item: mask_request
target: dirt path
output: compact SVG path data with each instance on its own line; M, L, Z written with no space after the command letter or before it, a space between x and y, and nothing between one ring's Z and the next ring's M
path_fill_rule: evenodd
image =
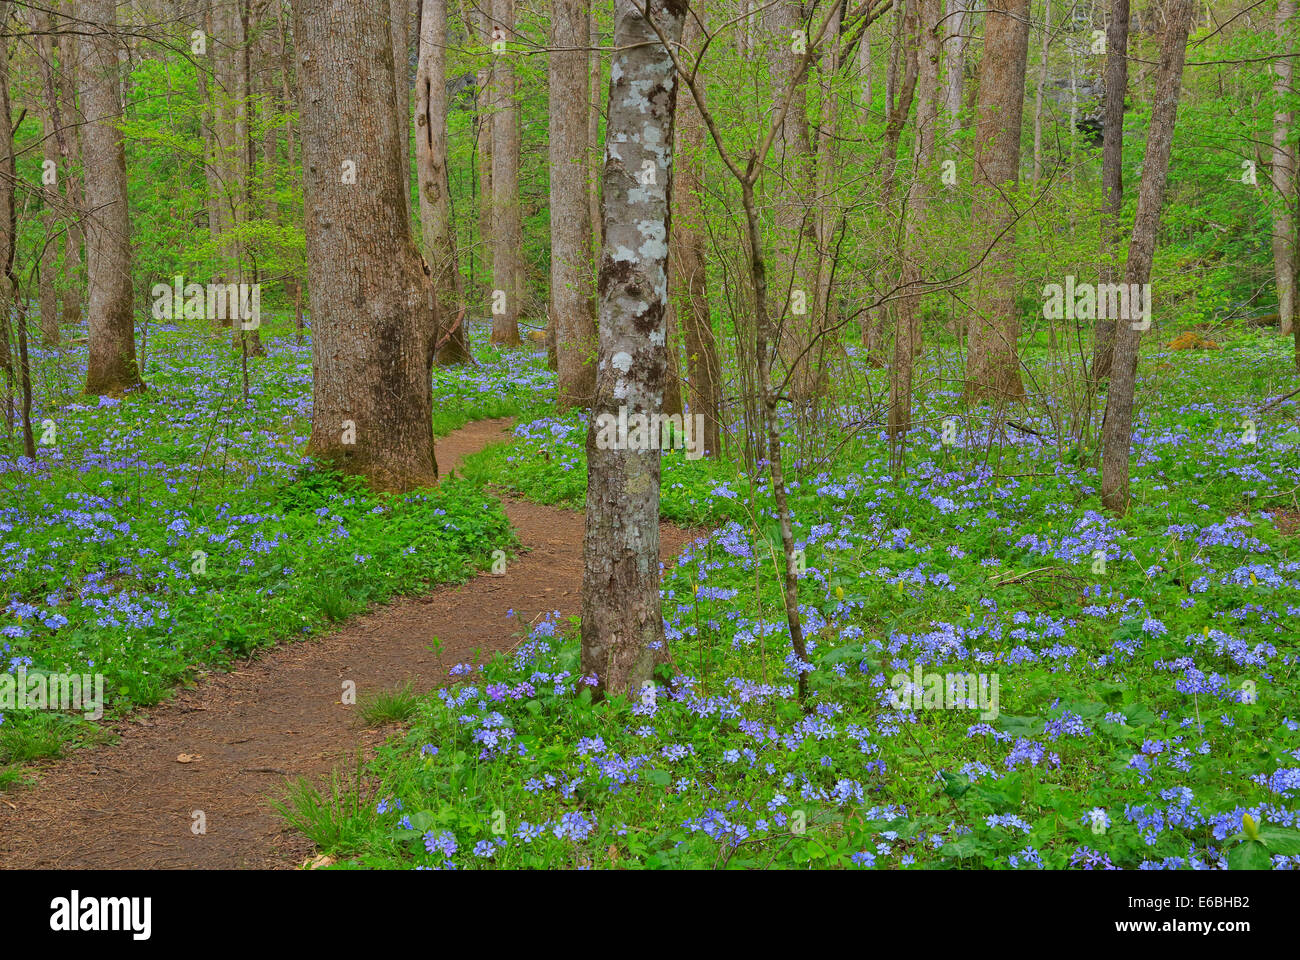
M268 798L283 796L285 777L319 776L352 759L358 746L372 747L385 739L385 731L363 729L355 708L340 704L343 680L354 680L359 695L412 681L419 691L444 683L451 665L515 644L520 624L555 609L568 616L579 613L584 522L582 514L521 502L505 502L506 511L525 550L502 577L483 576L418 597L395 600L321 638L276 646L234 672L210 675L196 687L118 727L119 743L80 751L37 768L38 784L0 794L0 868L282 868L299 866L312 852L310 841L287 830L268 805ZM438 442L439 465L447 473L468 455L504 438L508 420L475 422ZM690 532L661 526L661 556L670 563L691 538ZM193 811L204 811L206 834L193 833ZM435 635L445 644L440 659L427 648ZM191 763L177 762L181 754L201 757Z

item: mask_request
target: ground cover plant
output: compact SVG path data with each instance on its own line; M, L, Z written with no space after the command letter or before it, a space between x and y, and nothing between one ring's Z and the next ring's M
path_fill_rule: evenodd
M663 515L718 526L666 574L662 594L673 665L638 695L594 703L581 675L572 625L552 619L529 626L513 652L451 669L452 685L429 698L372 770L372 801L342 812L325 804L300 822L335 838L329 849L364 865L440 867L760 867L781 866L1150 869L1300 866L1300 630L1300 546L1289 524L1300 479L1300 436L1293 399L1258 418L1267 383L1290 359L1268 339L1244 336L1221 355L1152 353L1149 365L1173 364L1143 412L1136 442L1136 505L1122 522L1098 511L1096 468L1060 462L1056 448L1031 432L1011 433L995 473L981 443L944 442L942 421L960 413L955 394L939 391L923 400L930 427L914 442L908 477L890 478L887 439L878 425L832 471L801 470L790 484L800 565L800 607L808 627L812 694L806 711L792 697L796 667L774 574L780 553L767 485L725 465L665 454ZM518 424L515 443L480 454L469 474L544 500L581 503L585 430L574 414ZM951 674L970 678L955 700L944 684L933 701L924 687ZM900 709L903 679L923 685ZM1049 430L1046 416L1025 424Z
M5 672L103 674L109 714L157 702L170 688L277 641L318 633L389 597L460 579L491 564L492 552L513 542L498 501L475 484L455 479L425 491L396 496L372 494L364 484L304 457L310 413L310 344L292 337L289 327L267 324L268 351L243 398L238 355L231 355L226 338L175 325L151 331L147 393L86 401L74 383L85 345L34 352L44 382L33 415L46 434L33 459L16 450L0 462L0 652ZM526 355L500 354L479 343L479 366L438 371L441 433L473 420L529 410L552 375ZM67 714L0 710L0 763L55 753L64 741L90 735L88 727Z
M933 870L928 899L996 918L1025 890L1015 921L1051 924L1082 889L1091 926L1158 907L1157 893L1211 882L1231 927L1287 923L1285 885L1300 867L1300 208L1296 0L745 0L0 0L0 792L0 867L61 870L690 869ZM1110 870L1204 871L1217 877L1102 881ZM160 883L158 921L177 922L185 881ZM301 885L277 877L256 901L273 912ZM876 879L888 902L916 878ZM994 884L946 872L1007 870Z

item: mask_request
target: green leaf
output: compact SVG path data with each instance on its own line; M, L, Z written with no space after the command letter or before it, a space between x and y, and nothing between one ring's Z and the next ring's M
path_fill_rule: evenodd
M1267 870L1272 866L1269 852L1263 843L1256 840L1248 840L1230 850L1228 854L1228 864L1230 870Z
M1263 841L1272 854L1285 855L1295 855L1300 854L1300 829L1265 826L1258 829L1258 838Z
M946 795L955 799L961 797L969 790L971 785L967 776L963 774L942 770L941 775L945 783L943 791Z
M433 811L423 810L411 815L410 820L412 827L421 834L431 828L435 823L437 818Z

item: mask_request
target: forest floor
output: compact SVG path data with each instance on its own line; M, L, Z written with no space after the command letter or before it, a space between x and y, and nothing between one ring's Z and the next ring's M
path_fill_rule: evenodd
M579 614L584 524L582 513L506 499L504 507L523 549L503 577L482 573L466 583L398 599L319 637L266 650L229 673L214 673L169 701L116 724L116 743L89 748L37 767L38 783L0 796L0 868L290 868L303 864L314 845L287 828L270 803L284 794L285 777L320 777L381 743L392 730L366 728L356 708L340 703L344 681L354 681L359 696L412 684L417 693L449 681L447 666L515 646L525 625L551 612L566 617ZM507 438L508 419L476 421L439 440L437 452L444 473L456 469L465 457ZM669 564L691 538L690 532L666 524L661 527L661 556ZM200 810L205 832L195 832Z
M580 411L556 412L544 351L498 351L476 330L475 366L436 370L433 421L443 467L465 455L458 477L403 496L375 495L309 457L311 350L283 322L263 330L268 355L251 367L247 397L228 340L196 324L151 329L146 394L91 400L81 394L84 342L36 352L38 457L22 457L21 437L0 438L0 670L104 676L104 716L97 724L68 709L0 708L0 862L17 865L318 866L340 869L681 868L1300 869L1300 416L1290 344L1249 329L1224 329L1220 350L1178 350L1162 331L1142 357L1130 511L1121 519L1099 509L1096 441L1103 404L1078 409L1056 386L1073 375L1049 347L1026 349L1036 390L1012 416L961 403L962 351L938 342L924 354L903 471L894 469L883 419L888 374L847 343L835 397L811 431L788 419L783 430L807 660L790 648L771 484L741 463L738 432L719 459L663 452L660 509L670 554L660 596L673 669L638 697L594 701L581 674L577 613L588 425ZM479 575L524 548L504 579ZM350 679L361 694L355 707L339 702ZM676 554L695 527L715 532ZM794 694L799 672L810 678L806 703ZM376 700L411 679L414 691Z

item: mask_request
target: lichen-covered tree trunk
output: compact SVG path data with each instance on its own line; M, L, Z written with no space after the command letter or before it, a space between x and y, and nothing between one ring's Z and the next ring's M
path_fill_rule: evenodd
M436 481L431 414L431 369L437 320L431 281L424 273L401 198L399 127L387 6L345 0L294 0L294 30L299 76L307 256L313 336L313 418L309 452L346 473L364 476L375 489L402 491Z
M648 0L648 12L659 32L642 16L642 0L617 0L602 194L605 230L598 284L600 325L596 391L587 437L588 479L582 610L582 672L595 678L597 695L629 693L651 679L654 667L668 657L659 597L659 513L660 447L656 436L649 443L597 444L597 424L599 415L660 413L666 372L667 255L671 223L672 146L677 80L672 59L658 36L675 45L680 38L687 5L681 0Z
M1016 189L1019 178L1021 133L1029 28L1029 0L991 0L986 11L984 55L980 67L978 112L974 163L972 221L979 244L974 254L983 258L972 274L972 313L964 389L969 400L1020 398L1025 394L1019 369L1014 242L1015 211L1005 194Z
M704 195L706 132L702 115L692 96L684 92L677 99L674 138L674 173L670 279L673 304L682 328L688 378L686 401L689 415L700 414L704 419L703 447L707 456L720 457L721 376L716 342L710 316L707 289ZM686 17L682 40L683 48L695 52L702 32L696 18L698 12Z
M1107 283L1113 282L1116 271L1123 195L1122 147L1124 102L1127 90L1127 53L1130 12L1129 0L1113 0L1106 35L1107 55L1104 78L1102 180L1101 255L1101 279ZM1113 318L1097 318L1094 324L1095 337L1091 379L1098 382L1109 377L1113 359L1116 326Z
M1296 274L1296 227L1295 216L1296 150L1290 139L1294 113L1279 106L1274 113L1272 163L1272 183L1277 195L1274 199L1274 225L1272 241L1279 308L1280 334L1292 334L1295 318ZM1279 101L1290 95L1293 69L1290 32L1296 11L1296 0L1279 0L1276 18L1276 32L1279 48L1286 52L1273 63L1275 96Z
M115 0L81 0L76 9L81 23L79 80L84 124L81 131L85 170L86 233L88 272L88 348L87 393L102 395L115 394L143 387L135 353L131 236L123 137L117 126L122 116Z
M1137 206L1124 279L1132 289L1149 283L1161 211L1165 194L1187 42L1195 0L1170 0L1165 9L1166 29L1162 44ZM1129 465L1137 366L1143 323L1122 319L1117 325L1114 358L1103 427L1102 504L1119 516L1126 512L1129 499Z
M456 326L454 330L437 332L447 340L434 356L438 365L465 363L472 359L465 322L455 323L464 305L463 283L459 270L449 191L446 74L447 0L423 0L418 28L418 58L415 116L417 186L423 242L444 327Z
M514 0L492 0L494 42L507 45L494 58L492 138L492 188L493 194L491 243L493 268L492 313L493 319L491 341L509 346L521 344L518 324L521 308L522 223L519 196L520 143L514 53L508 45L514 38Z
M584 0L551 0L551 51L549 55L549 122L551 269L551 327L555 334L559 407L589 406L595 387L596 335L592 314L593 274L590 253L592 247L588 182L588 108L589 84L587 46L589 31L589 14Z

